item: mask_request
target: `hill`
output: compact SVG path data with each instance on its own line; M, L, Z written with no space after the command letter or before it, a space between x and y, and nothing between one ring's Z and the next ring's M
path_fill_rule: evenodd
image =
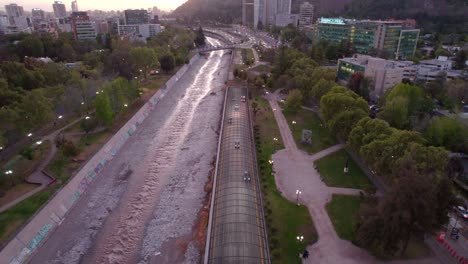
M202 21L216 21L224 23L239 23L242 18L242 0L189 0L172 12L176 17L183 18L189 21L199 20Z

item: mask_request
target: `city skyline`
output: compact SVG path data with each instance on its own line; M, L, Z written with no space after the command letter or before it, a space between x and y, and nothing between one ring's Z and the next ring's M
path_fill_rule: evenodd
M80 10L100 10L107 11L116 10L151 8L155 6L162 10L167 11L173 10L175 9L187 1L188 0L159 0L155 1L151 0L136 0L131 2L123 1L107 1L77 0ZM39 8L47 12L53 12L52 5L55 2L52 0L26 0L16 1L0 0L0 10L5 11L5 5L13 3L23 6L24 10L30 12L34 8ZM65 1L60 1L65 4L67 11L71 11L71 0Z

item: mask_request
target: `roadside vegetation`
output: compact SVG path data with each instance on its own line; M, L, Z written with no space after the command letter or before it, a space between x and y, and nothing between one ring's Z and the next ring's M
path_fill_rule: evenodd
M272 259L272 263L301 263L301 259L297 255L305 250L305 246L318 240L316 231L308 210L305 206L298 206L293 202L286 200L278 190L276 186L271 164L268 162L275 151L283 148L280 133L268 102L256 94L252 103L255 114L254 130L263 196L265 217L268 230L269 244ZM298 242L296 237L300 234L304 236L304 240L302 243ZM274 138L278 139L276 142Z

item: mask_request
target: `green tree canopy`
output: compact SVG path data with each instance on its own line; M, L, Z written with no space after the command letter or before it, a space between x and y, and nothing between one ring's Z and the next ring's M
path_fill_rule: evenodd
M175 66L175 62L174 57L172 54L166 54L168 55L163 55L159 60L161 67L161 69L165 71L165 72L169 72L173 70Z
M394 127L401 129L408 128L409 126L409 113L408 106L409 102L408 98L401 96L394 97L390 100L387 100L383 109L378 116L382 119L386 121Z
M350 110L356 110L360 109L367 114L369 110L368 109L368 105L366 101L353 92L343 87L339 86L335 86L325 95L321 98L320 105L320 110L324 117L326 121L331 119L340 112Z
M94 102L96 111L96 116L100 122L101 122L107 126L108 126L112 125L114 116L111 105L110 100L107 94L108 93L101 93L96 97Z
M292 112L296 112L301 109L303 97L301 91L296 89L290 91L285 103L285 110L288 111Z
M431 100L426 95L424 91L421 87L414 85L403 83L399 83L392 89L386 98L386 101L391 101L396 97L402 96L408 100L408 115L412 115L418 112L429 112L433 109Z
M446 117L439 117L441 118L436 118L431 121L425 131L425 136L430 144L436 146L443 146L452 151L467 152L468 150L468 129L454 119Z
M390 127L388 123L383 120L379 119L372 119L368 117L365 117L358 122L351 132L348 139L348 145L358 153L361 151L361 147L370 143L376 140L383 140L390 136L394 131L394 129Z
M157 55L153 49L144 47L135 47L130 50L130 56L132 57L134 64L135 69L133 70L136 72L142 71L145 79L147 78L147 74L148 70L152 67L159 67L159 62L157 59Z
M322 78L317 82L315 83L310 92L310 96L317 100L320 100L322 97L324 95L330 91L332 87L333 87L337 84L335 82L331 81Z

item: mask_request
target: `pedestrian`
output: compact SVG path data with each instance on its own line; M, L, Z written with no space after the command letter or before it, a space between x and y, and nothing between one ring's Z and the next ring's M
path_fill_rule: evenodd
M306 259L308 258L309 254L310 253L306 250L304 250L303 254L303 258Z

